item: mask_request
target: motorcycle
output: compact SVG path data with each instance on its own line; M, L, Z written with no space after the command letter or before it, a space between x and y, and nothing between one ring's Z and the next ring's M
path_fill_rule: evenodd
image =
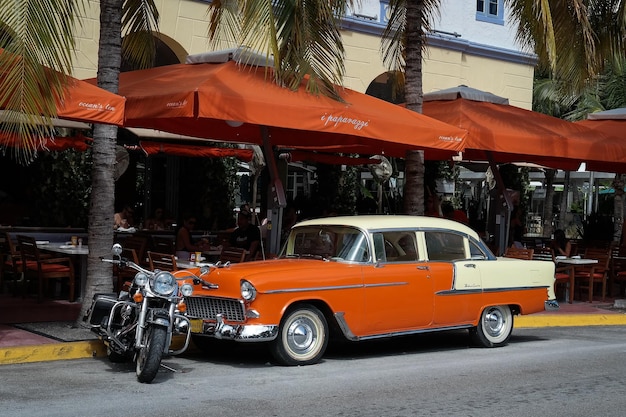
M122 246L116 243L112 249L113 259L102 259L103 262L109 262L121 268L131 267L137 272L127 291L122 291L118 294L95 294L86 318L93 332L106 344L109 361L118 363L132 359L136 364L136 374L139 382L148 383L154 379L160 367L162 358L166 355L179 355L186 350L190 342L191 328L189 319L182 314L187 310L183 297L190 296L194 290L191 284L182 282L187 279L200 279L194 274L184 270L174 272L156 270L150 271L122 257ZM172 349L172 338L177 335L185 335L184 345L179 349Z

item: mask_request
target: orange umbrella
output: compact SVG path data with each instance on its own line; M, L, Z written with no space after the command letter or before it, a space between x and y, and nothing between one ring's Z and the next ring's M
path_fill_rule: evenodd
M127 98L125 126L150 128L180 134L232 142L248 143L262 145L266 138L273 146L287 148L305 148L338 152L353 152L404 156L406 149L424 149L429 158L446 158L463 149L465 131L364 94L347 89L342 89L341 96L345 103L307 93L303 85L297 92L273 84L271 69L246 66L230 61L225 63L178 64L120 74L119 93Z
M587 120L575 122L577 124L588 128L602 135L610 137L613 140L623 144L626 147L626 108L619 108L610 110L589 114ZM609 161L604 161L597 163L591 162L586 165L589 170L618 172L625 172L624 163L613 163Z
M607 162L626 163L626 147L613 138L591 130L584 126L539 113L508 105L462 98L460 93L452 100L440 99L436 94L425 94L423 108L424 114L453 125L466 129L468 133L465 150L463 154L464 159L487 160L490 152L496 162L513 162L520 161L531 162L550 167L571 170L577 169L581 162Z
M62 96L55 97L57 114L58 118L83 122L122 125L124 118L125 98L83 81L67 76L67 85ZM0 69L0 80L13 70L14 65L19 65L22 57L11 54L8 60L9 64ZM0 97L6 97L5 101L0 102L0 109L5 109L11 96L17 93L5 90ZM47 68L45 73L51 73L55 70ZM0 54L10 54L1 48ZM6 86L10 89L15 89L19 86Z

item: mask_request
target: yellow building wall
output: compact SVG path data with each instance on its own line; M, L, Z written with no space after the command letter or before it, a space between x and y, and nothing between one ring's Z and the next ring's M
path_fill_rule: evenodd
M531 62L527 65L477 56L463 52L431 47L425 53L423 85L424 93L457 86L462 84L509 98L510 104L531 110L534 67ZM161 19L159 26L163 40L176 54L182 62L186 55L203 52L210 49L208 40L207 3L184 0L156 0ZM365 92L371 81L387 70L383 65L380 49L380 40L377 36L350 31L342 32L346 53L344 86L360 92ZM73 75L80 79L96 77L99 30L99 2L90 1L77 36L76 56Z

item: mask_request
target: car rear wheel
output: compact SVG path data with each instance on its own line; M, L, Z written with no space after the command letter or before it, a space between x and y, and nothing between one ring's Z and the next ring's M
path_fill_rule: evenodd
M287 365L307 365L319 362L327 347L329 331L326 319L320 310L314 306L309 304L303 304L287 312L281 321L278 337L270 344L270 350L273 356L280 364Z
M484 347L497 347L506 345L510 338L513 327L513 316L510 307L506 305L500 306L491 306L484 309L477 327L470 329L470 334L472 338L473 342Z

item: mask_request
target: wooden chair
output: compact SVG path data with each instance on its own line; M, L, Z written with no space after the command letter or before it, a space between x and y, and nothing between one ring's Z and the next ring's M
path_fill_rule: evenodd
M4 283L9 275L13 284L13 293L16 294L18 282L23 278L23 267L19 248L13 240L8 232L4 232L2 239L3 249L2 255L3 257L0 266L0 294L4 289Z
M245 261L248 253L245 249L234 247L223 247L220 255L219 260L222 263L228 262L233 263L240 263Z
M611 265L612 283L619 284L619 295L624 297L626 286L626 245L621 245L617 247L617 253L613 250L611 261ZM612 288L609 289L609 294L612 294Z
M151 250L154 252L169 254L175 254L175 239L172 237L168 237L152 236L152 245Z
M504 255L502 256L506 257L519 259L530 260L533 258L534 249L524 248L508 247Z
M44 287L47 289L50 280L59 279L68 279L69 293L68 301L73 302L75 299L75 276L73 263L69 257L57 258L50 258L42 257L36 243L35 239L29 236L17 235L20 251L24 276L24 295L26 290L28 281L33 278L36 278L38 283L38 301L43 300Z
M571 304L573 299L572 294L573 288L570 288L572 282L574 282L574 265L557 266L555 268L555 279L554 290L557 295L560 287L566 287L570 292L570 296L567 301ZM532 257L533 260L556 262L555 255L553 249L548 247L538 247L534 249Z
M158 269L162 271L177 271L178 269L175 255L167 253L162 253L149 251L147 252L149 263L149 268L152 270Z
M594 286L601 283L602 301L605 301L607 284L611 255L611 250L609 247L601 248L588 247L585 251L584 256L585 259L593 259L598 260L597 264L577 266L575 269L575 279L582 296L582 290L587 289L589 296L589 302L593 301Z
M148 236L135 235L127 237L122 243L123 250L130 249L134 250L136 256L136 260L129 256L125 256L127 258L142 266L147 266L148 264L146 254L148 248L149 240ZM131 255L130 251L125 254L127 255ZM124 252L122 255L124 257Z

